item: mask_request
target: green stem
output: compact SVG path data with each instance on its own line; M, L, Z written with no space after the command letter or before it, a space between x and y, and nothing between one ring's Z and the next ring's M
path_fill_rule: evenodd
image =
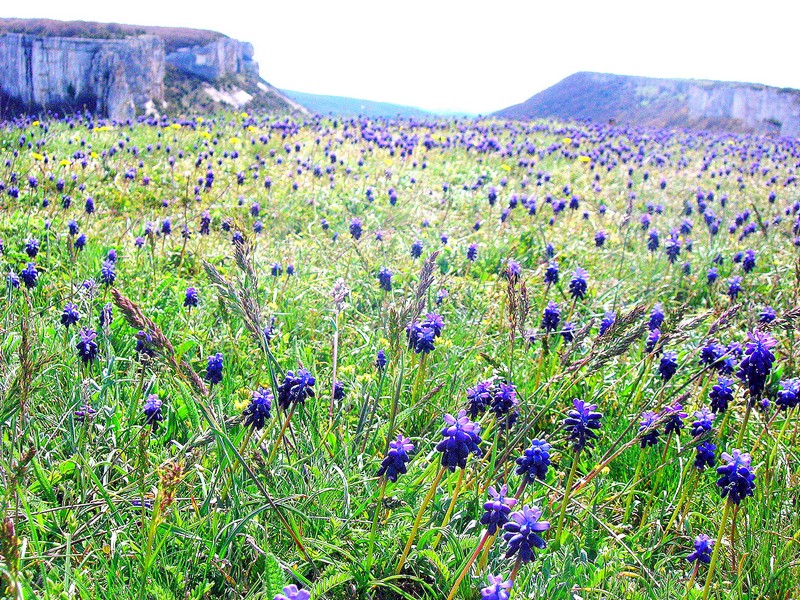
M488 529L484 534L481 540L465 566L462 570L457 579L446 600L453 600L458 590L460 585L474 563L490 536Z
M630 516L633 497L635 493L635 483L638 479L643 464L644 454L644 449L640 448L640 452L636 467L632 486L626 501L625 512L623 522L627 522Z
M703 591L702 600L707 600L709 594L710 588L717 562L718 562L721 545L721 541L724 534L726 524L732 503L729 499L725 505L716 541L714 547L712 557Z
M373 519L372 527L370 535L367 559L367 567L368 571L371 569L372 565L374 545L379 518L382 511L382 505L385 494L385 491L387 483L387 478L384 477L381 484L377 502Z
M569 501L570 494L579 461L580 450L576 450L574 454L571 468L567 480L564 492L564 496L562 502L557 527L555 539L557 544L559 543L567 505Z
M460 469L455 488L447 510L442 522L440 530L435 539L433 545L433 549L436 549L440 543L444 528L448 525L451 516L462 486L465 469Z
M752 410L752 404L748 398L745 415L741 426L739 432L737 439L736 447L741 447L749 417Z
M441 467L421 505L413 525L407 542L395 571L395 575L400 575L420 525L422 518L427 507L434 495L439 484L447 469L446 467Z

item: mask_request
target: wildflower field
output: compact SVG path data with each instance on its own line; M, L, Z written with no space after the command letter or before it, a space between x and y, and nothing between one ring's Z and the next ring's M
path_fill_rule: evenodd
M141 119L119 124L85 115L41 121L22 119L0 125L0 262L4 283L0 318L0 593L16 598L202 599L572 599L797 599L800 581L800 471L798 350L800 267L800 144L793 140L543 122L308 119L230 114L202 120Z

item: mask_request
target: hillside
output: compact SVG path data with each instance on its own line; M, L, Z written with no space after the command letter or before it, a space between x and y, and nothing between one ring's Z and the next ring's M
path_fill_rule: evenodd
M322 115L351 116L365 116L370 118L393 117L424 117L433 115L434 113L418 108L390 103L338 96L322 95L286 90L282 90L283 93L308 109L312 112Z
M43 19L0 19L0 119L24 113L88 111L120 121L142 114L165 113L177 115L243 108L307 114L304 109L261 78L252 45L212 31L183 28L154 27L78 21L66 22Z
M551 118L605 122L614 121L620 123L659 128L663 127L793 136L800 134L800 91L746 83L677 79L664 79L585 72L580 72L572 75L521 103L498 111L495 115L512 119Z

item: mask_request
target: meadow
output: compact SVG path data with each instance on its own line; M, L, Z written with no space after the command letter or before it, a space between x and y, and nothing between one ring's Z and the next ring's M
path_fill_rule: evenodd
M795 140L540 121L307 119L241 113L180 120L149 117L121 124L86 115L38 121L26 117L0 125L0 260L4 289L0 310L0 591L12 598L203 599L478 599L791 599L800 590L800 457L796 336L800 282L800 144Z

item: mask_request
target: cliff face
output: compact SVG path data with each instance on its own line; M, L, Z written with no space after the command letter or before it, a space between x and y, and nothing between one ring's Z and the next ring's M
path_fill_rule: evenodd
M7 33L0 36L0 88L4 94L26 106L50 109L88 108L116 119L131 118L137 110L145 111L155 103L163 101L164 55L163 42L155 36L147 35L115 40L47 37L24 34Z
M193 112L247 107L308 114L305 110L259 77L258 65L253 59L253 46L212 31L178 28L144 27L126 25L45 20L0 19L0 118L18 112L36 112L42 109L62 111L86 109L117 120L126 120L138 114L154 111Z
M580 120L586 119L599 122L613 121L650 127L666 127L794 136L800 135L800 91L744 83L636 77L596 73L576 73L520 104L498 111L497 116L519 119L551 117Z
M179 48L166 54L166 61L181 71L212 81L236 74L248 74L258 77L258 65L253 59L254 50L252 44L228 38L220 38L210 43Z

